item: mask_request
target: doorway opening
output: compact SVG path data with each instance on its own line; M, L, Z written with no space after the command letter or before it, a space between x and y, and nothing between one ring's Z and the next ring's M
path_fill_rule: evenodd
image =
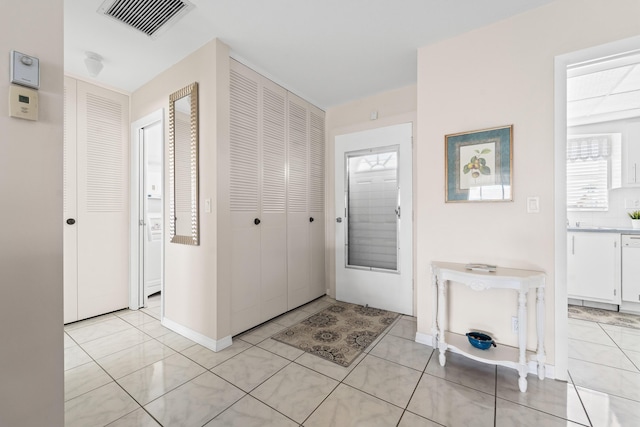
M163 263L164 209L163 197L164 169L164 115L162 109L137 121L132 124L131 151L131 229L130 308L135 310L144 308L157 318L162 318Z
M573 197L575 206L590 206L602 209L602 192L593 191L588 194L593 200L585 204L574 197L568 189L567 166L571 158L583 156L596 159L592 164L603 163L597 159L613 153L614 139L610 137L597 139L596 143L591 144L592 138L582 139L570 136L567 129L572 125L583 125L593 118L598 103L602 107L606 106L603 100L613 100L609 95L602 99L591 96L576 95L581 91L596 93L596 85L582 89L570 87L576 83L585 84L596 76L587 76L570 82L569 79L589 74L580 72L582 67L602 65L605 61L640 53L640 37L631 38L574 52L556 57L555 62L555 192L556 199L555 210L555 324L556 378L566 380L568 364L568 252L574 248L569 239L568 226L576 226L576 218L570 216L567 209L569 197ZM605 119L611 111L600 116ZM612 175L609 171L606 179L610 179ZM575 105L568 105L575 100ZM573 165L569 171L576 169ZM599 71L596 66L593 71ZM578 218L578 224L583 225ZM608 94L615 93L615 89Z

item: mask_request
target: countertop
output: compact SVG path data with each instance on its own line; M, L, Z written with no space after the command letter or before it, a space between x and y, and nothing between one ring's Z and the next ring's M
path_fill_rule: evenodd
M621 227L607 227L585 226L576 227L569 226L566 231L573 232L589 232L612 233L629 234L640 235L640 229L627 228Z

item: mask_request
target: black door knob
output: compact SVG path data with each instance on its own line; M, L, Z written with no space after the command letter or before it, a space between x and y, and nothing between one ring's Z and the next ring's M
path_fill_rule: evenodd
M260 220L259 218L255 218L254 220L254 224L257 225L259 225L261 221Z
M76 219L70 218L66 220L66 223L70 225L76 224L75 223L76 221L74 220Z
M314 218L312 217L310 217L309 220L310 223L314 222Z

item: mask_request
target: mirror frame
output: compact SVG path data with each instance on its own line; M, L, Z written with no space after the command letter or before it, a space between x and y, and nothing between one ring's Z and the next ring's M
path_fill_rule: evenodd
M198 130L199 126L198 119L198 83L195 82L173 93L169 97L169 199L170 203L169 228L169 234L170 242L189 245L199 245L199 216L198 171ZM189 95L191 96L190 111L190 165L191 187L191 235L176 235L176 224L175 169L175 102Z

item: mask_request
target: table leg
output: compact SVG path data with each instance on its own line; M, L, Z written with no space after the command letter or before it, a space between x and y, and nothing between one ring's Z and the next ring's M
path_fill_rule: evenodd
M440 366L444 366L446 362L446 358L445 353L447 347L444 336L444 332L446 329L445 318L446 320L446 281L441 279L438 283L438 337L439 359Z
M526 356L527 334L527 292L523 290L519 290L518 305L518 327L519 331L518 335L519 349L519 363L520 367L519 372L520 377L519 380L519 387L521 392L525 392L527 388L527 381L526 377L528 369L527 365Z
M537 336L538 340L537 353L538 376L541 381L545 378L545 370L546 356L544 346L544 340L545 334L544 330L545 324L544 320L545 314L544 287L539 287L537 290L537 305L536 303L537 310L536 314L537 326Z
M437 287L438 279L432 267L431 266L432 282L432 341L432 345L435 350L438 346L438 337L439 335L437 322L438 304L438 291Z

